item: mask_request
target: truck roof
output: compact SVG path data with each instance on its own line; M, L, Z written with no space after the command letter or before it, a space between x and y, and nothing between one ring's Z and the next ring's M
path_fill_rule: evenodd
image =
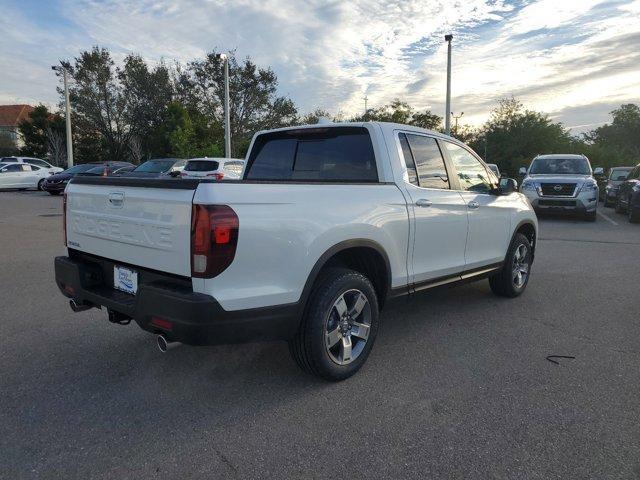
M378 125L384 133L388 133L391 131L400 129L406 131L413 131L419 133L424 133L461 144L463 143L453 137L452 137L439 132L410 125L388 122L368 121L370 122L333 122L313 124L289 126L275 129L263 130L256 133L255 135L265 134L265 133L282 131L304 129L325 128L348 127L364 127L368 125Z
M540 158L541 159L584 159L588 158L585 155L581 154L545 154L543 155L537 155L534 159Z

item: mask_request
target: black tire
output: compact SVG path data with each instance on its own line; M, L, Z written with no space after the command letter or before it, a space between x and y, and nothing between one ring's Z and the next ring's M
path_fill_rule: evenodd
M43 190L42 186L44 182L44 179L43 179L39 180L39 181L37 185L37 189L38 191L42 191Z
M509 247L503 267L499 273L489 278L490 287L494 294L501 296L512 298L516 297L523 293L527 285L530 276L532 261L532 250L530 242L525 235L518 233L514 237ZM523 247L525 251L523 262L527 267L527 272L522 284L518 285L515 279L516 252Z
M615 207L615 212L618 213L624 213L624 209L621 204L619 195L616 200Z
M60 192L58 191L49 191L48 193L53 196L56 196L60 194Z
M597 212L595 209L593 212L589 212L585 213L584 217L586 221L591 222L595 222L597 218Z
M640 223L640 208L632 206L630 198L629 203L627 209L629 223Z
M344 380L357 372L366 361L375 340L379 326L379 307L375 290L370 280L358 272L343 268L330 268L320 274L315 283L307 304L306 310L298 331L289 343L290 353L302 370L313 375L332 381ZM354 358L345 364L339 364L332 356L333 354L327 344L330 338L326 335L329 330L338 331L346 320L339 318L335 305L339 298L345 298L354 292L362 293L366 298L368 304L356 318L364 322L365 312L368 316L369 326L367 339L363 340L354 334L353 346ZM334 346L333 349L344 349L342 336ZM352 345L352 333L350 327L347 334L349 345ZM335 329L329 325L334 322ZM358 354L354 355L358 346Z
M613 203L608 200L608 198L606 198L603 202L603 206L606 208L612 208L610 207L614 206Z

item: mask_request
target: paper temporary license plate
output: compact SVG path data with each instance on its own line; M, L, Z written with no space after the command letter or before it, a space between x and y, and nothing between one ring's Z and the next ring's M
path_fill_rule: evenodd
M114 288L127 293L135 295L137 291L138 285L138 276L137 272L131 269L119 266L114 266Z

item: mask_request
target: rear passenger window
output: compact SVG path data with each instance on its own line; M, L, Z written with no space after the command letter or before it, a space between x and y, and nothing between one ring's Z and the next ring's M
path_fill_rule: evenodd
M406 167L407 168L408 178L409 182L417 186L419 185L417 177L417 173L413 156L406 136L404 133L400 133L399 138Z
M248 162L246 178L258 180L346 181L355 182L377 182L378 178L372 143L367 129L360 127L330 127L282 131L263 135L257 137Z
M436 140L434 138L421 135L407 134L407 138L415 161L419 183L421 187L427 188L450 189L447 171L445 166L444 161Z

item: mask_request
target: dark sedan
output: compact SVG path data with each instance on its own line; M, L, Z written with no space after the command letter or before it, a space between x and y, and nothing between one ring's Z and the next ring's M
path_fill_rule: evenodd
M640 222L640 164L633 168L633 169L625 181L621 183L618 189L616 204L616 212L621 213L627 213L629 222L634 223Z
M105 162L103 163L96 163L78 164L62 172L49 176L42 185L42 189L53 195L58 195L63 192L69 181L76 175L109 175L127 169L133 169L134 165L126 162Z

